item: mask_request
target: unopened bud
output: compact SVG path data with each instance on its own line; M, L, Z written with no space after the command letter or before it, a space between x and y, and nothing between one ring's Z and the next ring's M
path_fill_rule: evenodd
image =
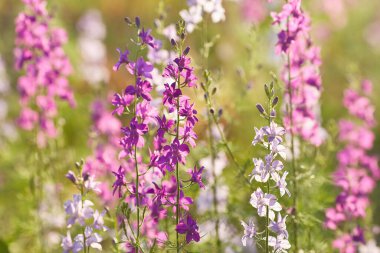
M260 104L256 104L256 107L261 114L265 114L265 111L262 105Z
M67 179L69 179L72 183L76 184L77 183L77 179L73 171L69 170L67 174L65 175Z
M137 28L140 28L140 18L138 17L135 18L135 23Z
M186 47L184 51L183 50L183 55L185 55L185 56L189 53L190 49L190 47Z

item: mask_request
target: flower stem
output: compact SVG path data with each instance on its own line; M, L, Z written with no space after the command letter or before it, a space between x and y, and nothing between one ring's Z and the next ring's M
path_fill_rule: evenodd
M180 215L180 207L179 203L180 199L180 186L179 167L179 163L177 160L176 165L176 172L175 170L176 176L177 189L176 204L176 227L179 223ZM180 97L178 97L177 102L176 108L177 110L176 132L176 138L178 141L179 137L179 130L180 118L179 114L180 104ZM176 231L176 252L179 253L180 251L179 234L177 230ZM179 70L178 72L178 76L177 81L178 89L181 90L181 86L180 77L181 75ZM180 55L179 56L181 59L182 53L182 44L179 48Z
M265 252L268 253L269 253L269 206L268 204L266 211L266 224L265 231L266 235L265 244ZM272 99L270 96L268 99L268 126L270 126L272 121L271 113L272 109ZM267 186L266 193L269 194L270 192L270 183L269 178L266 185ZM269 141L268 142L268 147L267 147L269 154L271 151L271 149Z

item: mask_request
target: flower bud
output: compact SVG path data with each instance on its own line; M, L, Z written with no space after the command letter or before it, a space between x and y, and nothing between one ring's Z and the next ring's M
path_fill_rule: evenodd
M256 107L261 114L265 114L265 111L262 105L258 103L257 105L256 103Z
M185 56L189 53L190 49L190 47L186 47L184 51L183 50L183 55L185 55Z
M135 23L137 28L140 28L140 18L138 17L135 18Z
M125 17L124 20L128 25L131 25L132 23L129 17Z
M69 170L67 174L64 176L72 182L72 183L77 184L77 179L73 171Z
M276 106L279 100L280 99L276 96L273 101L272 104L273 107Z

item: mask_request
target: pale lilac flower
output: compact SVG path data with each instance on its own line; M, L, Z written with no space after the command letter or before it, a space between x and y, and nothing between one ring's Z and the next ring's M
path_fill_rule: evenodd
M66 213L69 217L67 221L67 226L70 227L77 222L78 223L82 226L86 225L85 224L85 221L93 217L94 212L92 208L90 208L94 205L91 201L87 200L84 200L82 204L82 197L80 194L76 194L74 195L73 196L73 200L69 200L64 203L64 208Z
M281 235L276 237L269 236L269 246L273 247L273 252L280 253L287 253L287 250L291 248L291 246L289 242L284 236Z
M269 217L272 221L275 217L275 215L274 211L281 211L282 209L281 205L277 202L277 198L273 195L271 194L265 193L260 189L262 188L259 188L251 195L250 204L258 210L258 215L262 217L266 216L267 208L269 209Z
M280 213L278 213L277 220L277 222L273 221L270 222L269 228L278 235L282 235L285 237L283 238L288 238L288 233L286 227L286 222L287 214L283 219Z
M290 197L291 195L288 189L287 190L287 185L286 178L288 174L288 171L285 171L282 176L276 183L276 185L279 189L280 190L280 194L281 196L285 195L285 192Z
M247 239L252 239L256 236L257 230L255 225L252 219L250 220L249 220L248 224L243 221L241 221L241 224L244 228L244 234L241 240L244 247L245 246L247 245Z

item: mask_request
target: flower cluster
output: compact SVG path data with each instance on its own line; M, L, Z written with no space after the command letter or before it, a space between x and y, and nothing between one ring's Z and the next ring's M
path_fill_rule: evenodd
M157 216L163 215L155 208L153 203L155 196L155 190L156 182L161 180L163 175L160 170L153 167L150 160L144 160L143 157L150 157L142 153L148 153L146 138L148 133L159 124L159 120L158 110L151 104L152 98L152 77L153 65L140 56L134 60L129 58L129 50L127 49L123 52L118 49L120 55L119 60L114 66L115 71L125 65L129 73L135 77L135 84L127 86L122 94L115 94L112 103L115 109L112 113L121 116L129 115L128 125L121 127L121 137L118 144L123 148L119 154L119 159L123 159L120 166L112 172L116 178L113 185L113 194L117 193L120 201L125 202L135 210L136 216L135 223L130 222L128 217L122 217L129 225L129 233L124 235L127 237L126 246L130 252L138 251L139 247L152 247L156 244L162 245L167 239L166 234L158 230L158 221ZM138 39L136 43L138 50L148 47L156 48L157 43L151 34L151 30L140 29L140 19L136 18L133 24L127 19L128 23L137 29ZM140 234L144 234L147 240L140 241Z
M183 189L183 182L190 182L190 184L196 184L200 187L204 187L202 180L203 167L199 168L195 167L187 170L191 179L185 180L181 180L179 174L179 164L186 165L186 158L190 152L190 147L195 147L197 136L194 130L194 126L198 122L197 113L189 97L183 94L184 87L195 88L197 79L191 66L191 59L187 56L189 52L189 47L182 51L182 46L184 38L184 23L178 24L178 33L182 39L177 43L173 41L180 55L175 58L173 62L168 64L164 70L163 76L168 78L169 82L165 83L162 102L167 112L164 116L158 118L159 128L154 139L155 153L151 157L152 164L156 167L160 169L163 174L170 173L176 174L170 177L176 188L169 191L164 188L164 182L161 187L157 186L157 195L161 196L155 199L155 203L158 210L164 210L168 208L172 208L176 218L176 231L180 234L186 234L186 242L195 241L199 241L200 237L198 231L198 227L195 221L191 216L189 212L189 206L194 201L189 197L185 196ZM177 249L179 246L179 242L177 237Z
M160 220L169 217L171 211L176 215L176 231L181 234L186 234L186 242L199 241L198 225L188 212L193 200L185 195L183 189L183 183L196 184L203 188L202 176L203 168L194 167L188 170L189 180L181 180L179 176L179 164L185 165L191 147L195 146L196 135L193 129L197 121L197 113L189 97L182 94L182 89L186 87L196 87L196 78L188 56L189 48L181 50L184 37L184 24L181 23L181 41L177 43L173 38L171 41L181 54L173 60L168 63L162 75L165 79L162 103L164 108L167 112L160 116L157 109L151 105L152 97L152 85L155 81L152 73L154 65L140 57L134 63L129 57L129 51L120 52L120 58L114 67L115 71L125 64L129 72L135 76L136 83L127 87L123 94L115 94L112 102L115 107L114 113L120 115L127 114L131 115L128 127L122 127L123 136L119 141L123 148L118 157L127 159L127 164L118 168L114 173L116 180L113 185L114 192L132 206L136 206L137 216L137 224L130 226L131 231L133 226L137 231L136 236L130 240L130 248L136 248L141 244L138 239L141 231L150 241L150 245L161 244L168 239L165 233L158 231L157 227ZM134 23L138 30L139 39L137 43L139 47L149 47L154 50L158 44L156 39L152 37L150 30L139 29L141 21L137 18ZM147 152L150 144L145 137L154 127L158 127L153 136L153 151L149 148L149 161L145 161L139 153ZM139 213L140 208L144 210L142 218ZM131 178L133 182L129 183L127 178ZM140 218L144 221L140 226ZM179 247L178 238L177 239L177 247ZM166 177L167 174L173 174Z
M77 24L77 28L79 32L78 47L82 60L80 68L83 77L92 87L98 87L103 82L107 82L109 78L109 72L105 65L106 61L106 48L103 42L106 36L106 27L103 22L101 14L98 10L93 9L85 12L81 17Z
M291 247L288 238L288 233L286 227L286 220L287 216L282 217L280 212L282 208L275 194L271 194L270 191L273 187L277 189L281 197L286 194L290 197L290 193L287 187L286 179L288 172L284 170L284 166L281 160L286 158L285 151L285 146L283 146L283 136L285 133L285 129L274 122L276 114L275 107L278 102L278 97L274 97L274 88L272 83L270 87L265 86L268 99L268 112L264 109L262 105L258 104L257 107L262 116L268 120L269 125L259 129L255 128L256 135L252 143L254 145L260 144L267 149L268 153L264 159L253 159L254 167L250 175L251 179L257 182L262 183L266 186L264 191L259 187L251 195L250 203L257 211L259 217L266 217L265 237L260 238L260 234L251 220L248 224L242 221L244 229L244 235L242 239L243 246L247 246L247 240L255 238L260 241L265 240L265 248L272 247L274 252L286 252ZM275 236L269 236L271 230Z
M92 177L87 174L82 172L83 162L79 163L76 163L77 169L81 171L80 177L76 176L74 172L70 171L65 176L80 190L80 194L74 194L72 200L69 200L64 203L64 207L67 217L67 228L69 229L76 225L80 227L82 232L76 235L73 241L70 230L67 231L67 235L62 239L61 245L64 253L74 252L73 253L82 251L87 252L87 248L92 248L102 250L101 242L103 240L99 233L109 230L104 224L104 216L107 212L105 211L100 212L93 209L94 203L86 198L87 194L91 191L97 192L99 183L94 181Z
M57 131L54 123L54 119L57 115L57 107L56 98L66 101L73 107L75 104L74 98L67 79L68 74L71 72L71 65L62 48L67 39L66 32L60 28L52 28L50 24L51 17L47 11L45 0L24 0L26 11L19 14L16 20L16 37L14 54L15 60L15 68L18 72L24 70L25 72L18 80L18 88L20 95L20 101L22 109L18 122L20 127L27 130L38 129L37 144L41 147L46 146L46 138L53 138L57 136Z
M309 33L310 27L310 19L306 13L301 9L301 0L289 0L283 7L279 13L272 13L273 23L281 29L278 33L278 41L276 47L277 54L283 53L287 56L286 63L283 69L281 77L286 85L285 100L289 106L284 121L285 126L290 133L299 136L303 139L312 144L318 146L322 144L326 137L326 132L321 126L319 115L319 99L321 95L322 87L319 69L321 63L320 48L312 44Z
M343 191L337 196L335 207L326 210L326 218L325 225L328 229L336 231L337 229L343 227L350 229L343 234L338 234L337 238L333 243L333 247L339 249L340 253L352 252L356 252L358 245L364 243L363 229L358 224L358 221L366 217L366 210L370 204L369 196L376 186L376 182L380 179L380 170L378 166L378 158L367 153L373 147L375 136L371 129L375 125L374 112L374 108L367 97L372 91L372 85L370 81L366 80L362 82L363 95L352 89L347 89L344 94L343 103L351 115L355 117L356 121L344 120L340 120L339 125L339 140L346 145L337 155L339 163L337 170L333 175L334 183ZM361 123L356 123L358 119Z
M221 22L221 21L225 20L225 10L222 5L222 0L189 0L187 1L189 9L184 10L180 11L180 15L182 19L186 22L186 29L188 33L193 32L197 25L202 22L203 18L203 13L209 13L211 16L212 22L217 23Z

